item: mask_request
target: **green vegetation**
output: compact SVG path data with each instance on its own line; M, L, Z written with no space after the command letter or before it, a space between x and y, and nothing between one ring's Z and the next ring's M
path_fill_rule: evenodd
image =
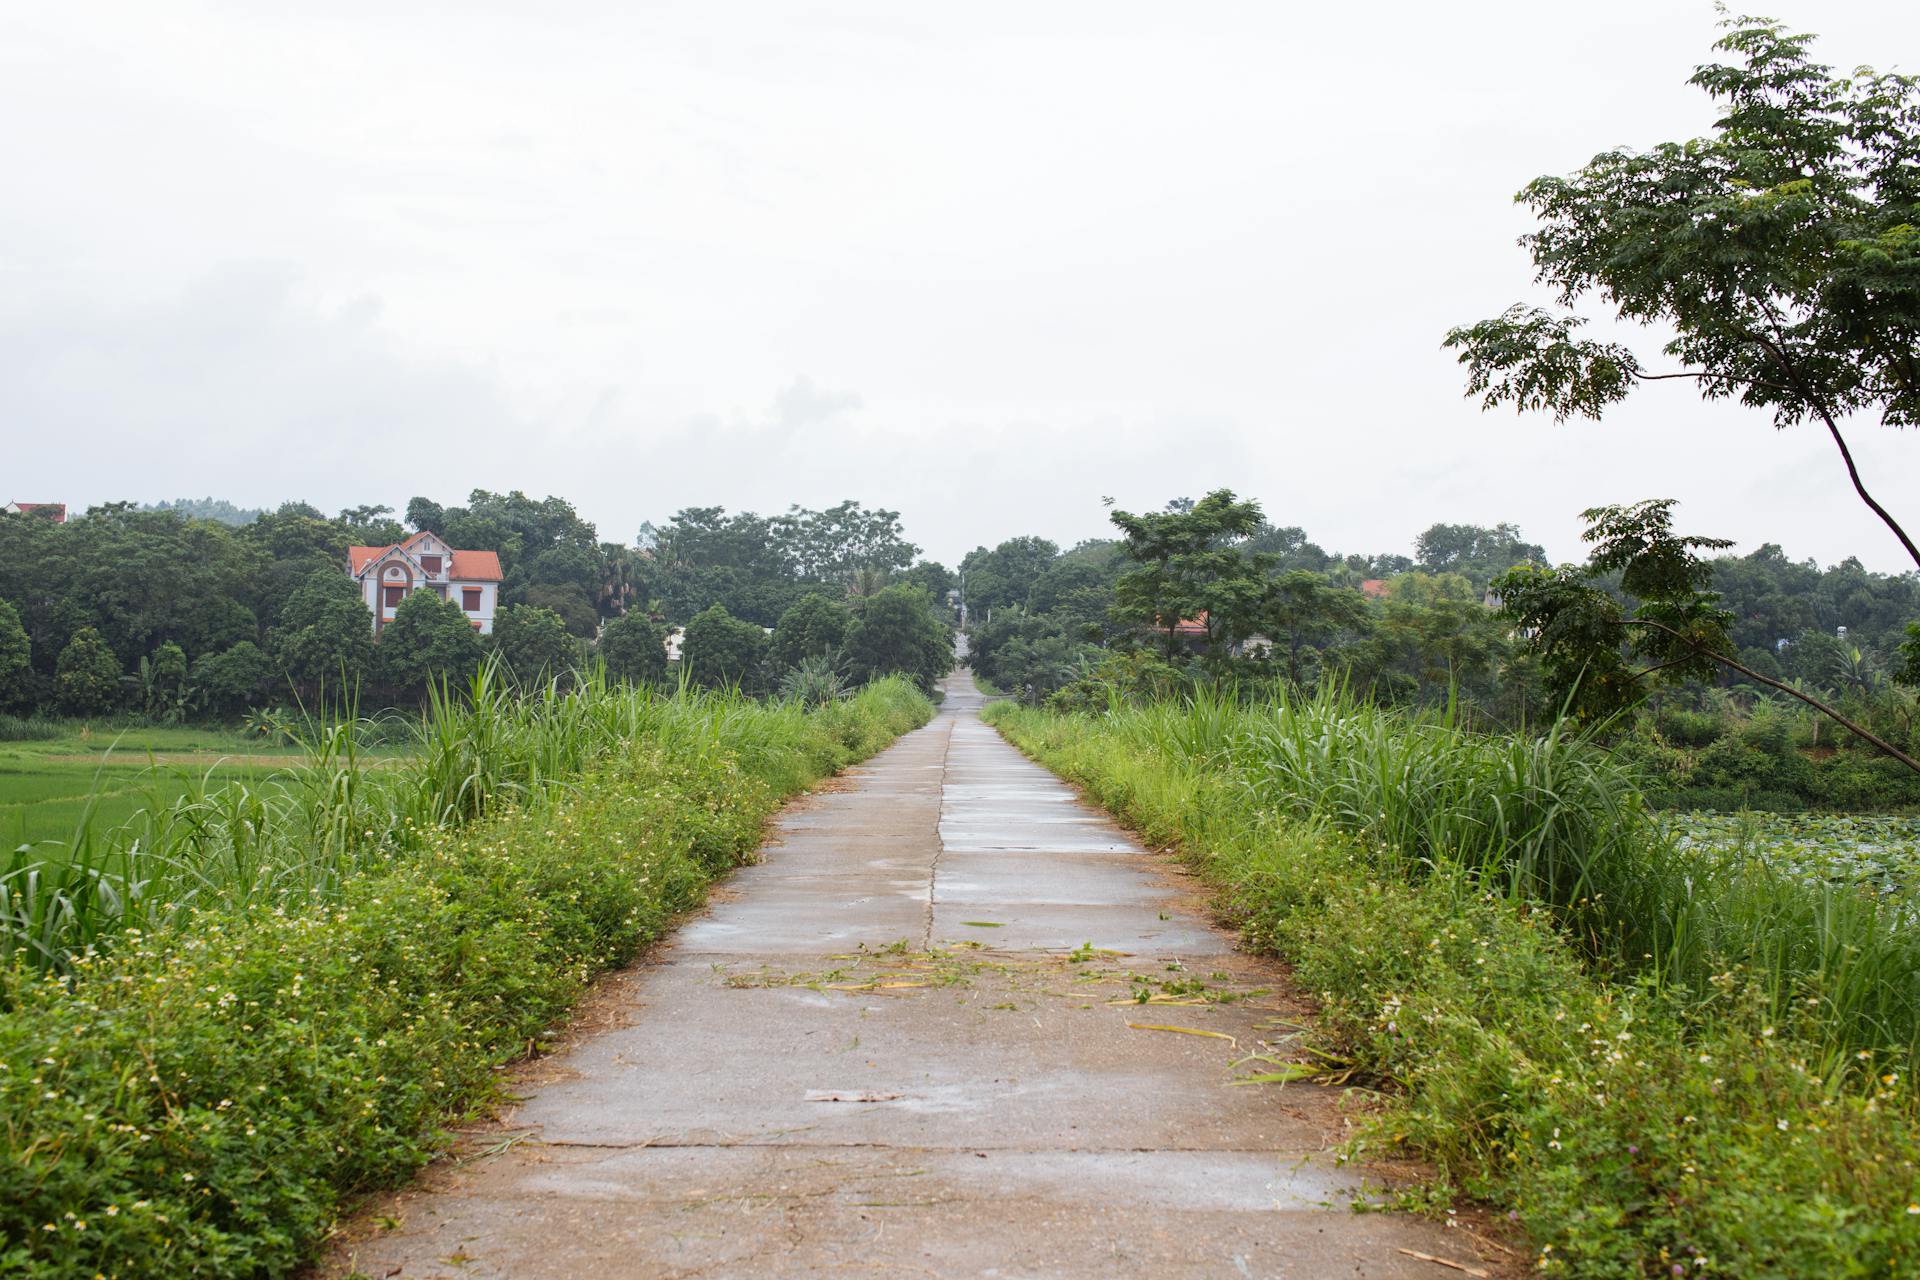
M894 585L919 587L940 623L951 576L943 566L913 562L918 549L903 540L897 514L846 502L824 511L793 510L773 518L690 507L659 528L645 525L634 545L607 542L563 500L475 490L462 507L414 497L402 524L388 507L355 506L331 518L298 501L261 514L207 498L140 509L123 502L96 507L64 524L36 514L0 514L0 712L108 716L134 711L156 723L233 719L252 711L344 705L418 707L436 676L464 679L485 656L497 654L514 677L532 684L600 657L619 680L664 679L666 626L683 625L715 605L758 627L768 627L801 599L816 595L836 607ZM401 542L410 528L438 532L458 548L496 552L503 570L494 635L476 639L458 608L414 603L375 640L368 610L347 571L347 547ZM794 662L738 674L751 687L773 687ZM663 630L620 628L609 645L602 629L630 616Z
M0 1165L0 1270L21 1275L213 1276L290 1273L323 1238L345 1197L401 1180L442 1145L442 1126L495 1098L496 1069L548 1035L595 973L626 960L698 900L708 880L752 854L765 818L788 795L927 719L930 705L904 681L883 681L814 712L727 695L587 685L508 698L481 677L468 703L438 706L413 757L387 770L360 766L351 723L321 726L313 760L261 792L231 786L143 820L141 839L170 841L143 863L127 845L97 854L90 880L113 891L69 897L62 911L94 923L56 923L40 937L71 943L90 930L96 951L37 946L0 971L0 1117L13 1157ZM185 867L160 893L132 890L173 859ZM8 907L18 944L21 899Z
M1066 714L1003 704L992 717L1016 743L1087 790L1156 843L1176 844L1220 889L1254 945L1286 957L1301 988L1319 997L1318 1053L1388 1089L1354 1144L1362 1154L1419 1154L1437 1170L1429 1203L1457 1189L1510 1210L1538 1245L1542 1270L1572 1276L1653 1275L1910 1275L1920 1263L1920 1130L1912 1074L1920 1044L1920 936L1911 896L1836 886L1756 854L1754 841L1675 840L1646 814L1630 769L1576 736L1476 736L1444 717L1365 707L1326 693L1314 700L1247 704L1206 696Z
M1537 177L1516 197L1538 216L1540 228L1523 239L1540 281L1568 308L1590 296L1613 308L1619 319L1672 334L1661 350L1678 367L1656 373L1624 344L1577 338L1582 317L1523 306L1447 335L1483 402L1595 418L1644 380L1690 381L1706 396L1770 410L1779 428L1813 420L1831 435L1856 493L1920 567L1920 547L1864 486L1839 425L1848 415L1873 413L1887 426L1920 425L1920 383L1913 350L1920 328L1920 78L1863 68L1844 76L1810 58L1812 38L1767 19L1728 15L1714 50L1737 61L1699 66L1689 82L1707 93L1720 115L1710 136L1640 151L1617 148L1599 154L1571 177Z
M1749 812L1723 814L1699 811L1668 816L1665 825L1683 847L1705 850L1713 857L1750 860L1808 882L1906 896L1920 889L1920 819L1849 815L1783 815Z

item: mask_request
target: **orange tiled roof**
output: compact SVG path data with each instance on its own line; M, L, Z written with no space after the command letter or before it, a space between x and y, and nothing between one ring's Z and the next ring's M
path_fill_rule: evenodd
M42 511L52 511L51 519L55 523L64 524L67 520L67 508L65 503L39 502L20 502L16 501L10 504L23 514L32 514Z
M501 581L503 574L497 552L477 550L453 550L448 576L455 581Z
M1361 592L1368 597L1376 599L1385 598L1389 593L1388 585L1385 579L1369 579L1363 581L1360 585Z
M503 574L498 554L492 551L452 550L448 576L452 581L502 581ZM357 577L371 564L395 549L396 545L402 548L409 548L425 534L416 534L405 543L382 546L352 546L348 548L351 573Z

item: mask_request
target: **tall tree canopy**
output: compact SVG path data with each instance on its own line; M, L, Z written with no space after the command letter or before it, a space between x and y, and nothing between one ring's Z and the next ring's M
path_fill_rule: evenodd
M1221 654L1229 644L1246 638L1258 626L1270 594L1268 575L1274 557L1267 553L1246 551L1243 543L1266 527L1257 501L1239 501L1231 490L1215 490L1187 508L1138 515L1115 510L1109 518L1122 531L1125 556L1134 563L1116 582L1113 612L1117 621L1161 632L1167 656L1174 656L1179 646L1177 627L1184 621L1204 621L1209 652Z
M1843 77L1810 57L1811 39L1767 19L1726 18L1716 50L1733 58L1699 67L1691 78L1723 111L1712 134L1689 142L1603 152L1570 177L1538 177L1517 196L1541 221L1524 240L1540 282L1551 287L1565 309L1595 297L1628 321L1672 332L1662 351L1673 367L1657 369L1626 344L1580 337L1581 316L1522 305L1447 335L1483 403L1595 417L1643 381L1689 380L1709 399L1729 398L1770 411L1779 428L1813 420L1831 434L1855 490L1920 566L1920 547L1865 486L1840 427L1849 414L1870 414L1891 427L1920 425L1920 79L1864 69Z
M935 613L930 599L916 587L891 586L856 602L854 618L845 635L846 660L855 678L865 681L891 674L902 674L927 689L953 667L953 645L950 631Z

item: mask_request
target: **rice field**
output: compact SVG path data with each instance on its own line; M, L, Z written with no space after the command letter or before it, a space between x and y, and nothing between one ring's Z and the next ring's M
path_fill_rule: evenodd
M48 722L44 736L0 743L0 850L11 851L22 845L66 845L85 828L105 829L120 826L144 808L166 808L190 792L229 781L256 786L276 772L301 765L306 758L294 747L223 729L203 727L104 727L81 722Z

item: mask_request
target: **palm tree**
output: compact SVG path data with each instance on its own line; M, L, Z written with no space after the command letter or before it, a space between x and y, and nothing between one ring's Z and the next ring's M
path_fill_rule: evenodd
M625 548L607 555L603 572L603 580L598 592L596 602L599 613L604 617L623 616L638 597L635 568L631 554Z

